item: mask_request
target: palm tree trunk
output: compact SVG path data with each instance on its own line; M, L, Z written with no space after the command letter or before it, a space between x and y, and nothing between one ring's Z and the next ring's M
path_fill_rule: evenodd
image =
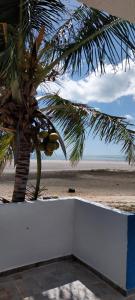
M34 195L34 199L36 200L38 196L40 187L41 173L41 153L39 149L36 149L37 166L36 182L35 192Z
M25 201L25 197L27 184L29 172L30 160L30 156L31 148L30 139L27 134L27 138L25 137L21 137L20 140L20 147L17 162L16 167L15 178L14 189L12 198L12 202L21 202Z

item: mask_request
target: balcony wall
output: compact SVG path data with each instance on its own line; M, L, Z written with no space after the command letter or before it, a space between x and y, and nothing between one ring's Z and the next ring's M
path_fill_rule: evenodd
M79 201L79 199L76 203L75 218L75 231L74 248L74 252L75 256L98 271L119 286L124 289L126 288L126 270L127 248L127 222L128 218L127 214L121 213L115 210L106 209L102 206L85 202Z
M72 248L73 226L74 200L66 201L52 201L37 201L33 203L24 203L1 205L0 208L0 272L22 266L63 256L70 255L72 252Z
M31 264L65 256L72 254L107 278L125 291L134 289L135 287L135 227L135 215L122 212L110 208L106 208L100 205L79 199L70 199L65 199L42 201L39 200L33 203L1 204L0 209L0 272Z

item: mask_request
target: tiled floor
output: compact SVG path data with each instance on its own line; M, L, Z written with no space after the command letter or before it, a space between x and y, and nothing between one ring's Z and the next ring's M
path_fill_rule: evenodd
M0 279L0 300L128 300L135 300L135 295L127 298L124 297L95 275L77 261L62 261L53 263L40 267L38 267L12 275L4 277Z

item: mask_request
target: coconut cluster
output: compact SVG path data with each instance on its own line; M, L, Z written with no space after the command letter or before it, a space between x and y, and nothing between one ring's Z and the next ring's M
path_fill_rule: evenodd
M43 131L39 133L39 137L42 141L40 143L40 151L44 151L45 155L47 156L51 156L55 150L57 150L59 147L59 143L58 141L59 137L57 133L53 132L49 133L48 131Z

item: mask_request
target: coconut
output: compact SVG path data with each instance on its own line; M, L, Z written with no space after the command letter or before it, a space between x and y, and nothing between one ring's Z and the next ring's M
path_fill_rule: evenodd
M45 153L46 156L52 156L53 152L53 151L45 149L44 153Z
M54 144L54 148L56 151L59 147L59 143L56 141Z
M52 133L50 134L49 135L49 140L52 142L54 142L58 140L59 138L58 134L56 133Z
M48 142L46 145L46 149L50 151L54 151L55 149L55 143L51 142Z
M41 131L39 134L39 138L46 138L48 135L48 131Z

